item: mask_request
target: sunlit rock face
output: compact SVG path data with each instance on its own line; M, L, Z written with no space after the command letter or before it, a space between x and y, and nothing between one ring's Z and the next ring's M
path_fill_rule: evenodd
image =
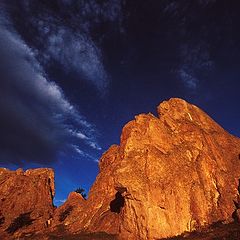
M162 103L158 106L158 117L151 114L141 114L125 125L122 132L120 145L113 145L104 153L99 162L100 171L91 189L87 200L77 193L71 193L65 203L53 212L52 197L54 193L53 178L53 171L44 169L12 172L1 168L0 175L0 208L1 212L0 221L0 230L5 233L15 218L24 213L30 213L30 219L35 219L26 229L40 233L40 239L47 238L55 232L59 238L65 234L74 234L84 232L104 232L118 235L118 239L127 239L152 240L179 235L187 231L192 231L219 221L228 222L239 219L240 199L239 193L240 165L240 140L226 132L205 113L195 106L188 103L183 100L174 98ZM20 229L13 233L17 236ZM37 235L31 235L35 240Z
M154 239L172 236L188 231L193 231L201 226L211 224L217 221L230 221L235 208L234 201L237 201L238 189L238 180L240 176L240 164L239 160L240 146L240 141L226 132L199 108L179 99L172 99L159 105L158 110L158 118L150 114L137 116L135 120L128 123L123 130L119 149L118 166L114 173L114 188L125 188L125 205L120 214L120 235L124 238L139 237L139 239Z
M119 147L113 144L107 152L103 154L102 158L100 160L100 172L97 177L95 182L90 190L88 199L79 201L74 206L71 195L75 193L71 193L64 205L63 204L64 210L66 206L73 206L73 212L69 214L66 218L61 224L63 225L66 232L75 233L83 231L90 232L106 232L110 234L118 234L119 230L121 215L121 206L117 203L118 204L110 203L116 198L115 196L117 192L115 188L114 175L119 165L118 156ZM52 222L55 227L56 224L56 220ZM62 209L60 212L63 213Z
M54 194L54 173L52 169L46 169L42 168L31 170L27 170L25 173L21 168L16 171L11 171L0 167L0 239L16 239L26 232L36 232L44 230L47 226L47 221L52 217L54 209L52 202Z
M80 216L78 215L83 215L82 210L84 206L86 201L82 196L81 194L75 192L71 192L68 197L67 201L62 205L55 210L54 215L50 222L49 227L54 228L57 226L62 224L63 222L65 226L67 226L74 221Z
M218 221L232 221L232 216L238 196L238 180L240 176L240 162L239 158L240 148L240 140L228 133L217 124L205 113L195 106L180 99L171 99L160 104L158 108L158 118L149 113L136 116L135 120L127 123L122 132L120 146L114 145L101 157L99 165L100 172L90 192L89 198L84 206L80 208L79 220L72 221L68 228L73 232L81 229L87 231L105 231L109 233L119 233L121 239L156 239L178 235L186 231L193 231L202 226L208 225Z

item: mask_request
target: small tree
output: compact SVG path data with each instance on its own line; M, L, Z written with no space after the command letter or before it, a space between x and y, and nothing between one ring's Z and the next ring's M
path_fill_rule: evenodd
M81 188L77 188L75 191L76 193L81 194L84 199L86 199L87 195L85 192L85 189L84 189L80 187Z

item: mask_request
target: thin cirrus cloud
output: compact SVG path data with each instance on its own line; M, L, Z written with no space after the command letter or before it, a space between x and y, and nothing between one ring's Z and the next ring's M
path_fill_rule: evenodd
M42 65L48 67L52 62L60 64L63 72L77 74L80 81L86 81L91 84L103 95L107 92L109 77L103 63L103 58L101 48L102 40L111 29L102 30L96 36L96 29L102 29L102 24L109 24L112 28L116 29L116 23L119 29L123 18L122 17L121 1L117 0L112 0L101 2L96 0L80 1L63 0L49 1L33 1L29 0L21 1L13 0L12 4L5 0L5 4L14 18L18 16L17 24L21 23L23 35L26 35L25 28L31 26L28 34L32 32L32 36L30 42L35 51L37 58Z
M101 50L97 44L101 44L101 35L98 43L91 38L91 32L102 22L120 22L121 14L121 4L117 0L100 3L94 0L84 1L58 0L54 2L40 2L27 0L21 1L1 1L0 6L0 52L1 56L0 73L1 77L0 86L0 130L1 134L0 141L0 163L13 163L20 166L26 161L49 164L56 160L58 156L67 153L71 156L75 154L95 161L95 159L89 152L102 150L96 139L96 131L95 126L87 121L85 117L81 115L74 105L66 97L62 89L54 82L49 79L48 68L54 62L60 64L63 72L77 74L79 78L90 83L103 95L107 90L108 75L104 67ZM55 12L55 7L60 10ZM69 20L64 20L67 15ZM87 146L90 150L86 151ZM29 34L31 37L29 42Z
M182 44L180 48L180 56L181 62L179 66L178 74L180 79L183 83L188 89L193 91L197 90L199 84L201 80L200 76L199 78L199 73L202 72L208 73L211 72L214 67L214 62L210 57L210 55L208 49L207 43L205 42L198 41L198 43L193 45L193 47L191 43L186 44Z
M58 159L58 154L73 150L77 155L81 151L79 146L83 144L87 145L93 149L97 150L101 149L96 140L94 133L94 126L85 119L78 111L74 105L69 102L61 88L54 82L49 80L48 76L43 67L38 60L36 49L31 48L22 38L15 29L6 12L0 11L0 50L1 56L0 63L0 74L1 78L0 85L0 110L1 114L0 121L0 130L1 134L0 141L0 157L1 163L12 163L17 165L21 165L25 162L32 162L44 164L48 164L53 162ZM78 135L73 134L76 127L78 130ZM90 154L83 155L89 158ZM75 143L79 144L74 149Z
M68 27L51 24L51 19L48 18L46 21L39 21L37 26L41 35L41 39L46 39L41 53L39 53L40 61L42 61L44 65L49 64L52 60L56 61L62 65L65 72L74 72L78 74L83 78L88 80L91 84L101 91L105 91L107 87L108 81L108 76L102 62L102 57L101 52L96 46L89 36L85 34L81 33L74 32Z
M216 2L216 0L198 0L193 2L189 1L181 1L171 0L166 2L163 8L163 13L170 18L174 19L178 27L174 33L179 39L177 47L179 62L178 66L176 70L176 76L182 83L185 88L191 93L196 92L201 84L203 75L207 76L214 68L215 64L213 59L209 51L210 47L208 42L211 32L207 32L207 27L204 21L200 22L198 26L196 23L196 19L198 19L197 14L201 15L201 12L196 14L194 10L199 9L204 10L213 6ZM196 25L195 28L191 28L194 22Z
M56 199L55 202L59 204L63 204L67 199Z
M83 133L81 132L74 131L71 129L69 129L70 134L75 137L81 140L84 140L87 145L96 150L102 150L102 148L92 139ZM76 151L79 153L79 150Z

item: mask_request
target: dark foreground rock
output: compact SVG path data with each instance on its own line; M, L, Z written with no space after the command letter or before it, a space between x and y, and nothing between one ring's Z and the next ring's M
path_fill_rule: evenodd
M226 226L232 227L237 235L239 230L229 223L239 219L240 200L239 193L240 165L240 140L229 134L200 109L180 99L171 99L160 104L158 108L158 117L148 114L140 114L123 128L120 144L111 146L108 151L104 153L99 163L100 172L89 193L88 201L74 193L70 194L65 204L56 210L48 223L48 227L33 236L30 232L29 238L50 239L57 237L65 236L64 239L83 239L90 236L81 232L88 232L93 237L102 237L97 234L105 234L104 239L113 238L117 235L119 239L129 239L150 240L171 237L189 232L200 231L203 235L203 229L218 222L225 223L221 228L227 234Z
M170 238L158 239L161 240L240 240L240 227L238 223L234 223L226 224L217 223L204 229L200 231L195 231L191 233L185 233L180 236ZM22 236L22 239L30 240L33 239L39 240L43 239L56 240L103 240L101 239L108 240L116 240L121 239L116 235L107 234L103 232L91 233L87 233L71 234L67 233L59 227L56 231L51 233L45 234L40 233L38 234L29 235Z

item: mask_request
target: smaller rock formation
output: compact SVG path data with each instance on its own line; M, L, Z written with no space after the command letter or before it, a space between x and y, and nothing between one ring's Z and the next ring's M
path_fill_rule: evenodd
M25 233L33 232L34 233L45 229L48 221L53 216L54 208L52 201L54 194L54 173L52 169L47 169L43 168L24 171L21 168L16 171L11 171L2 167L0 170L0 239L15 239Z
M64 204L59 207L55 210L53 220L51 224L51 227L58 226L56 225L63 224L64 226L68 226L70 224L68 223L74 222L77 216L79 216L80 213L81 215L81 211L84 206L86 201L82 196L81 194L75 192L71 192L68 197L68 198Z

